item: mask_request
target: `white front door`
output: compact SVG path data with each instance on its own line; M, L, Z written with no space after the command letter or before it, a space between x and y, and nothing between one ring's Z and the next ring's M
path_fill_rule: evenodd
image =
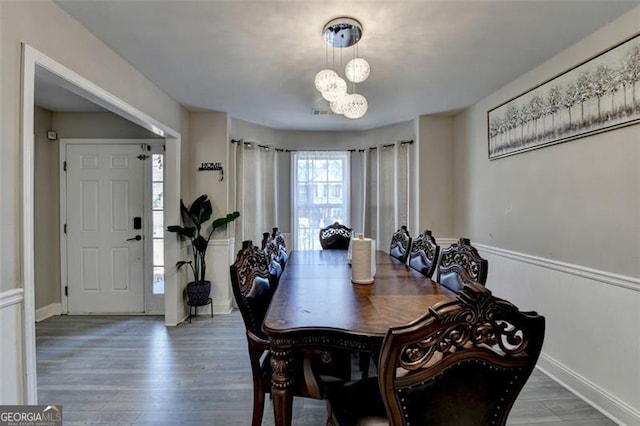
M68 313L144 313L144 228L144 183L145 161L138 158L142 153L140 145L89 145L66 145L66 205Z

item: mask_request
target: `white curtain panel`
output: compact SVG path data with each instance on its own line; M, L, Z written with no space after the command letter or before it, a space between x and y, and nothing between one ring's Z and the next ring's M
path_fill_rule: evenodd
M397 176L396 203L397 209L396 214L398 228L402 225L408 226L409 222L409 184L410 162L411 150L413 145L400 143L395 146L397 161L397 169L396 178ZM416 233L415 230L409 229L410 233Z
M239 250L243 241L252 240L255 245L260 245L263 233L270 231L276 223L276 202L278 198L276 184L276 158L273 149L262 147L255 143L249 143L245 142L236 147L237 177L237 209L241 214L239 222L236 226L236 249Z
M378 187L378 153L377 149L369 149L365 151L365 171L366 181L365 198L366 202L365 207L365 217L364 232L366 237L375 239L378 243Z
M395 145L391 147L379 146L377 150L378 154L379 173L378 178L378 247L383 250L389 251L392 234L398 228L397 205L397 175L398 171L397 164L397 152Z
M351 215L350 226L356 234L365 233L366 196L367 192L366 169L367 154L365 150L351 150L350 155L351 192Z
M393 233L403 225L408 225L409 217L409 192L408 187L409 183L410 169L411 144L396 143L398 144L379 145L375 151L371 151L369 164L371 165L367 183L372 189L366 193L371 195L367 202L367 222L366 227L377 242L378 249L388 251L390 246Z
M284 234L286 239L289 239L292 231L291 216L292 203L291 190L291 153L281 150L277 150L274 154L275 158L276 178L275 182L276 190L276 200L275 204L276 212L276 222L271 226L276 226ZM286 245L289 249L293 248Z

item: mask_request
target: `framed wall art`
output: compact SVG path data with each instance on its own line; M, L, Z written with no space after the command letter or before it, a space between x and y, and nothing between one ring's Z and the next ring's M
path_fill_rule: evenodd
M491 160L570 140L640 122L640 33L622 42L488 111L488 155Z

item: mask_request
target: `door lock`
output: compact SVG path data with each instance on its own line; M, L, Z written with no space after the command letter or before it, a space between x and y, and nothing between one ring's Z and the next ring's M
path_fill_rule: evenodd
M132 238L129 238L125 241L139 241L143 238L139 235L136 235L136 236Z

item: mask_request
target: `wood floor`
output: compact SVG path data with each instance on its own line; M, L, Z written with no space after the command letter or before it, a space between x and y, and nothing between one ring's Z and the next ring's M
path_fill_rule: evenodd
M252 403L252 383L243 324L239 312L210 317L203 312L192 322L169 328L165 327L161 317L87 316L63 316L53 317L37 324L38 404L59 404L63 406L64 425L181 425L250 425ZM535 370L512 410L508 424L513 425L603 426L616 424L541 373ZM294 399L293 425L325 426L326 410L324 401ZM273 425L272 409L268 400L262 425Z

